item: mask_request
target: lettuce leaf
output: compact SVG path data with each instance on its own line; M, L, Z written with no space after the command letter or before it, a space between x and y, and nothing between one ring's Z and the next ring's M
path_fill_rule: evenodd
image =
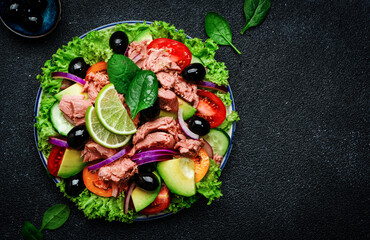
M204 197L208 199L208 203L206 204L210 205L214 199L218 198L222 196L221 190L221 186L222 182L218 180L221 174L221 170L217 164L211 159L210 160L210 165L208 171L206 175L200 182L196 183L197 192L204 196Z
M231 99L230 94L229 92L225 93L224 92L216 91L215 94L217 96L220 98L226 107L231 105L232 104L232 100Z
M222 124L217 127L220 128L226 131L226 132L230 129L232 125L235 121L239 121L240 119L240 118L237 112L236 111L232 111L231 113L226 116L226 118Z

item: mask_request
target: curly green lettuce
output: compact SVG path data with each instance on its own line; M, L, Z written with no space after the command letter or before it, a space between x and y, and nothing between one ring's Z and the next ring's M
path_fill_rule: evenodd
M226 118L222 124L217 127L220 128L227 132L232 126L235 121L239 121L240 119L239 114L235 111L233 111L227 115Z

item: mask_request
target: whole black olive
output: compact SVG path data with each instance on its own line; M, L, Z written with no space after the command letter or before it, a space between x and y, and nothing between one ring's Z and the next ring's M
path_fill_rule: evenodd
M22 22L22 26L27 30L33 32L39 31L41 29L43 22L43 17L38 13L32 13L24 15Z
M121 31L115 31L111 36L109 42L110 47L113 51L114 53L119 54L125 54L127 48L129 43L128 37L127 37L126 33L125 33Z
M210 130L210 124L207 120L203 118L198 116L193 116L195 117L191 117L188 121L188 126L191 131L201 136L208 134Z
M12 1L8 4L5 5L4 10L4 15L5 19L6 19L13 22L18 22L22 20L22 8L21 10L22 1L16 0L17 1Z
M138 167L139 173L151 172L155 170L156 169L154 163L146 163L148 164L139 165Z
M65 192L70 196L77 196L85 189L85 185L83 181L83 176L82 172L68 178L64 179L65 185Z
M206 71L203 65L199 63L194 63L187 66L182 70L181 75L185 80L192 82L199 82L203 80L206 74Z
M150 172L145 172L147 173L139 173L135 179L136 185L143 189L148 191L152 191L156 190L159 186L159 182L158 177L154 174Z
M74 59L70 62L68 69L68 72L77 76L83 79L86 77L86 73L90 66L91 65L88 65L82 57L78 57Z
M160 113L160 109L158 100L156 100L154 104L152 106L141 111L140 112L140 121L143 122L151 121L158 117Z
M87 129L85 125L79 125L81 126L76 126L69 131L67 135L67 142L69 146L69 147L77 149L82 149L89 139L89 137L90 137Z
M48 2L47 0L25 0L25 2L28 7L34 9L32 10L39 12L37 13L41 13L46 9Z

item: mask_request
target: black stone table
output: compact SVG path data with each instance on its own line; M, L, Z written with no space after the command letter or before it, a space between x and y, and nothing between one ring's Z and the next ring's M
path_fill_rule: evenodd
M258 27L248 30L243 36L239 33L244 24L243 0L135 1L62 0L62 21L50 36L35 40L22 39L0 25L0 61L1 161L1 190L0 239L22 239L20 228L26 220L40 228L44 210L57 203L70 205L71 213L69 220L59 230L43 232L45 239L282 239L369 239L370 174L369 169L369 135L370 83L369 64L370 2L366 0L338 0L272 1L272 8L265 22ZM241 119L237 124L232 153L221 176L223 197L208 207L205 201L199 201L191 208L166 218L148 222L136 222L132 224L112 223L101 220L87 220L79 210L61 194L47 175L38 155L33 136L33 108L39 85L36 77L44 63L59 48L73 38L101 25L124 20L162 20L171 23L191 36L206 39L204 24L205 14L211 10L227 18L231 26L234 44L244 54L238 55L231 47L221 46L216 55L216 59L226 63L230 74L230 82Z

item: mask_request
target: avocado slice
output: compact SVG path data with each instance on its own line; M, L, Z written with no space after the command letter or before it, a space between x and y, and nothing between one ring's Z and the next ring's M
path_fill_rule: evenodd
M178 159L169 160L157 163L157 170L159 174L163 180L166 184L170 191L178 195L189 197L196 194L195 184L195 180L194 161L188 158L176 158Z
M145 30L140 33L135 37L133 41L140 42L146 40L150 41L149 42L153 40L153 37L152 37L150 29L149 28Z
M142 210L151 204L155 199L159 193L161 188L161 180L158 174L159 173L153 172L157 177L159 181L159 186L156 190L152 191L148 191L137 186L135 188L131 194L131 198L133 202L134 207L136 212L138 212Z
M83 162L83 158L81 156L81 151L76 150L67 148L64 153L61 165L58 172L57 176L63 178L67 178L72 176L82 171L86 164L86 163Z
M179 105L179 109L183 109L183 116L184 120L186 120L193 116L197 110L196 108L195 108L185 101L179 98L178 99ZM162 110L160 110L159 118L160 117L173 117L176 121L177 117L177 113L170 112Z
M55 95L53 96L59 101L60 101L64 95L84 95L86 100L88 97L87 93L82 93L83 89L83 86L81 84L77 83L76 83L58 93Z

